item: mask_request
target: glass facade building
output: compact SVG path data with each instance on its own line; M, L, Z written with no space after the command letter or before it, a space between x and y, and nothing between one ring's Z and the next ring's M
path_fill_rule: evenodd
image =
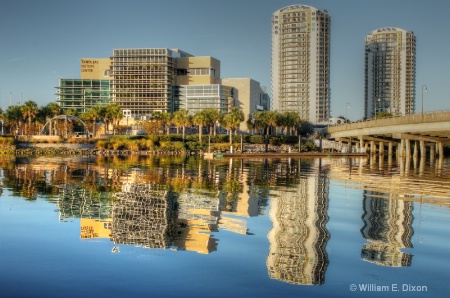
M110 80L78 79L60 79L59 86L57 89L57 102L63 110L75 109L80 113L82 113L94 106L108 105L110 102Z
M234 88L217 84L210 84L206 85L182 85L179 89L179 109L186 109L191 115L205 109L214 109L226 114L234 104L234 94L233 89Z

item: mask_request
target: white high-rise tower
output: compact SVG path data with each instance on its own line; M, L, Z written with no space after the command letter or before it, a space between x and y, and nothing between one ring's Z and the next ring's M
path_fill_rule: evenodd
M291 5L275 11L272 17L272 81L271 85L272 93L272 100L271 109L283 112L293 112L298 113L302 120L306 120L314 124L327 123L330 116L330 24L331 18L326 10L319 10L313 7L304 5Z

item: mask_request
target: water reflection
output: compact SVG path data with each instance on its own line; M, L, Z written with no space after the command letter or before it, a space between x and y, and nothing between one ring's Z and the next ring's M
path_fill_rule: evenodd
M361 252L361 258L366 261L379 265L395 267L410 266L412 259L412 255L401 251L402 248L413 248L411 241L413 233L412 223L413 221L413 203L401 200L392 200L374 197L377 193L365 192L363 200L363 213L362 218L364 225L361 229L361 234L368 242L364 246Z
M329 180L327 176L328 167L322 167L321 160L316 160L311 165L315 170L308 175L301 175L297 185L284 187L274 192L275 196L270 205L270 217L273 223L273 227L268 236L270 245L269 255L267 259L267 267L271 278L290 283L305 285L319 285L325 283L325 273L328 263L328 256L326 250L326 245L330 237L329 233L326 228L328 217L327 213L328 207ZM281 172L281 176L294 175L302 168L289 167L284 169L286 173Z
M223 230L249 237L255 232L249 227L249 219L266 214L268 206L272 227L267 236L269 247L266 264L269 277L284 282L300 285L324 285L329 259L326 248L331 236L327 228L330 185L335 184L361 190L361 202L361 235L366 241L361 250L361 261L389 267L413 266L412 255L401 250L412 248L414 202L448 206L450 195L450 163L439 164L439 171L434 163L421 160L417 165L400 160L375 161L371 159L275 159L251 160L233 159L209 160L181 157L145 157L133 156L124 158L108 157L70 159L66 158L7 159L0 161L1 189L9 188L14 196L34 200L41 196L56 205L60 221L80 218L80 239L107 238L115 245L132 245L144 248L183 250L206 254L220 250L217 231Z

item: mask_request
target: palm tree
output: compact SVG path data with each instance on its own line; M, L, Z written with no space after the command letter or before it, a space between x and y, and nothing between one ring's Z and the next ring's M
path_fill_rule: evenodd
M124 116L123 117L123 113L119 105L117 104L108 104L110 105L106 106L107 110L107 115L111 121L113 126L113 134L115 134L116 128L120 121Z
M60 106L56 103L53 102L48 104L43 108L43 112L46 116L46 120L50 120L55 117L61 114L61 110ZM49 130L51 136L54 133L53 124L51 120Z
M199 141L201 144L202 140L202 136L203 126L207 125L208 123L208 117L207 112L206 112L203 110L198 112L194 115L193 120L194 124L198 125L199 137Z
M269 122L267 111L255 111L253 115L254 121L254 125L255 129L262 130L263 130L262 133L267 135L268 134Z
M159 122L162 127L163 133L165 133L169 134L170 132L168 125L172 119L172 115L170 113L166 112L162 112L156 111L158 112L153 112L152 117L153 115L153 119L159 121Z
M185 130L186 126L191 125L193 121L192 116L188 114L187 110L183 109L184 110L179 110L175 112L174 112L172 120L174 124L178 127L182 127L183 139L183 143L185 140Z
M292 129L299 125L301 122L301 120L298 114L294 112L285 112L279 115L283 118L283 125L286 129L286 135L291 135L292 133Z
M278 118L279 112L277 111L265 111L267 114L267 124L271 127L275 128L275 135L277 134L276 129L278 125L277 121L279 117Z
M212 126L212 131L210 128L210 135L212 132L214 136L216 135L217 125L222 119L223 117L223 115L219 110L210 108L209 109L205 109L204 112L207 116L208 120L208 124L207 125L211 128Z
M88 121L92 121L93 125L93 137L97 136L96 135L96 125L97 121L100 117L100 107L98 106L93 106L84 112L82 115L83 118Z
M230 144L232 144L232 134L235 129L237 135L237 129L239 126L241 122L245 120L244 112L236 107L233 107L231 111L223 117L222 122L223 126L224 126L229 130Z
M31 134L31 123L34 117L37 115L38 111L38 106L36 102L29 100L25 102L23 106L21 106L22 114L24 118L24 120L28 120L28 126L26 130L28 134Z
M13 129L14 130L14 134L17 135L21 134L21 122L23 119L22 111L21 107L17 106L9 106L6 111L5 113L5 117L6 123L10 128L10 133L13 133Z

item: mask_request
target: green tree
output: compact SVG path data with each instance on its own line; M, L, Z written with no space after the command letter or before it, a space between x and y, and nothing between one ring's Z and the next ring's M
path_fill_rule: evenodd
M73 116L78 117L79 115L79 113L77 109L73 108L71 108L64 110L63 113L65 115Z
M294 130L296 126L298 126L301 122L301 120L298 114L294 112L283 112L285 113L281 113L280 116L283 120L280 124L281 124L281 126L285 127L286 131L286 135L292 135L292 130Z
M222 125L227 128L229 132L229 136L230 144L232 144L232 137L233 131L237 131L241 122L245 120L244 112L236 107L233 107L230 112L223 117L222 121Z
M311 134L314 132L314 125L308 121L301 121L301 122L297 127L297 133L304 136Z
M206 124L210 127L209 131L211 135L211 132L215 137L217 128L217 124L218 122L219 124L223 117L223 115L219 110L210 108L211 109L205 109L204 112L207 116L208 120L208 124Z
M22 110L20 106L9 106L5 112L5 122L8 127L9 127L11 135L12 134L13 134L17 135L22 134L21 126L22 126L23 115L22 114Z
M24 103L24 105L20 107L21 109L24 120L28 122L28 124L25 130L27 134L33 134L33 132L31 128L33 119L37 115L38 111L38 106L36 102L29 100Z
M202 138L203 126L207 125L208 123L208 117L207 112L206 112L204 110L197 112L193 117L193 123L197 125L198 125L198 130L199 140L200 144L202 142Z
M60 106L56 103L52 102L41 108L41 112L44 118L45 118L44 122L46 122L57 116L61 114L61 110ZM50 121L49 126L49 134L52 135L57 133L54 130L54 125L53 121Z
M183 109L175 112L174 112L173 116L172 121L177 127L177 128L181 127L182 129L183 139L183 143L185 140L185 132L186 128L188 125L192 125L193 120L191 115L188 114L187 110Z
M92 124L93 136L95 137L97 133L96 130L96 125L101 116L101 108L98 106L93 106L87 110L82 114L82 118L85 120L92 122Z
M107 118L109 119L113 126L113 134L117 133L116 132L116 128L119 124L120 120L124 117L123 113L119 105L117 104L110 104L106 106L106 110Z
M154 120L159 122L161 126L162 132L168 134L170 133L170 129L169 125L172 119L172 114L171 114L167 112L155 112L152 114L153 120Z

